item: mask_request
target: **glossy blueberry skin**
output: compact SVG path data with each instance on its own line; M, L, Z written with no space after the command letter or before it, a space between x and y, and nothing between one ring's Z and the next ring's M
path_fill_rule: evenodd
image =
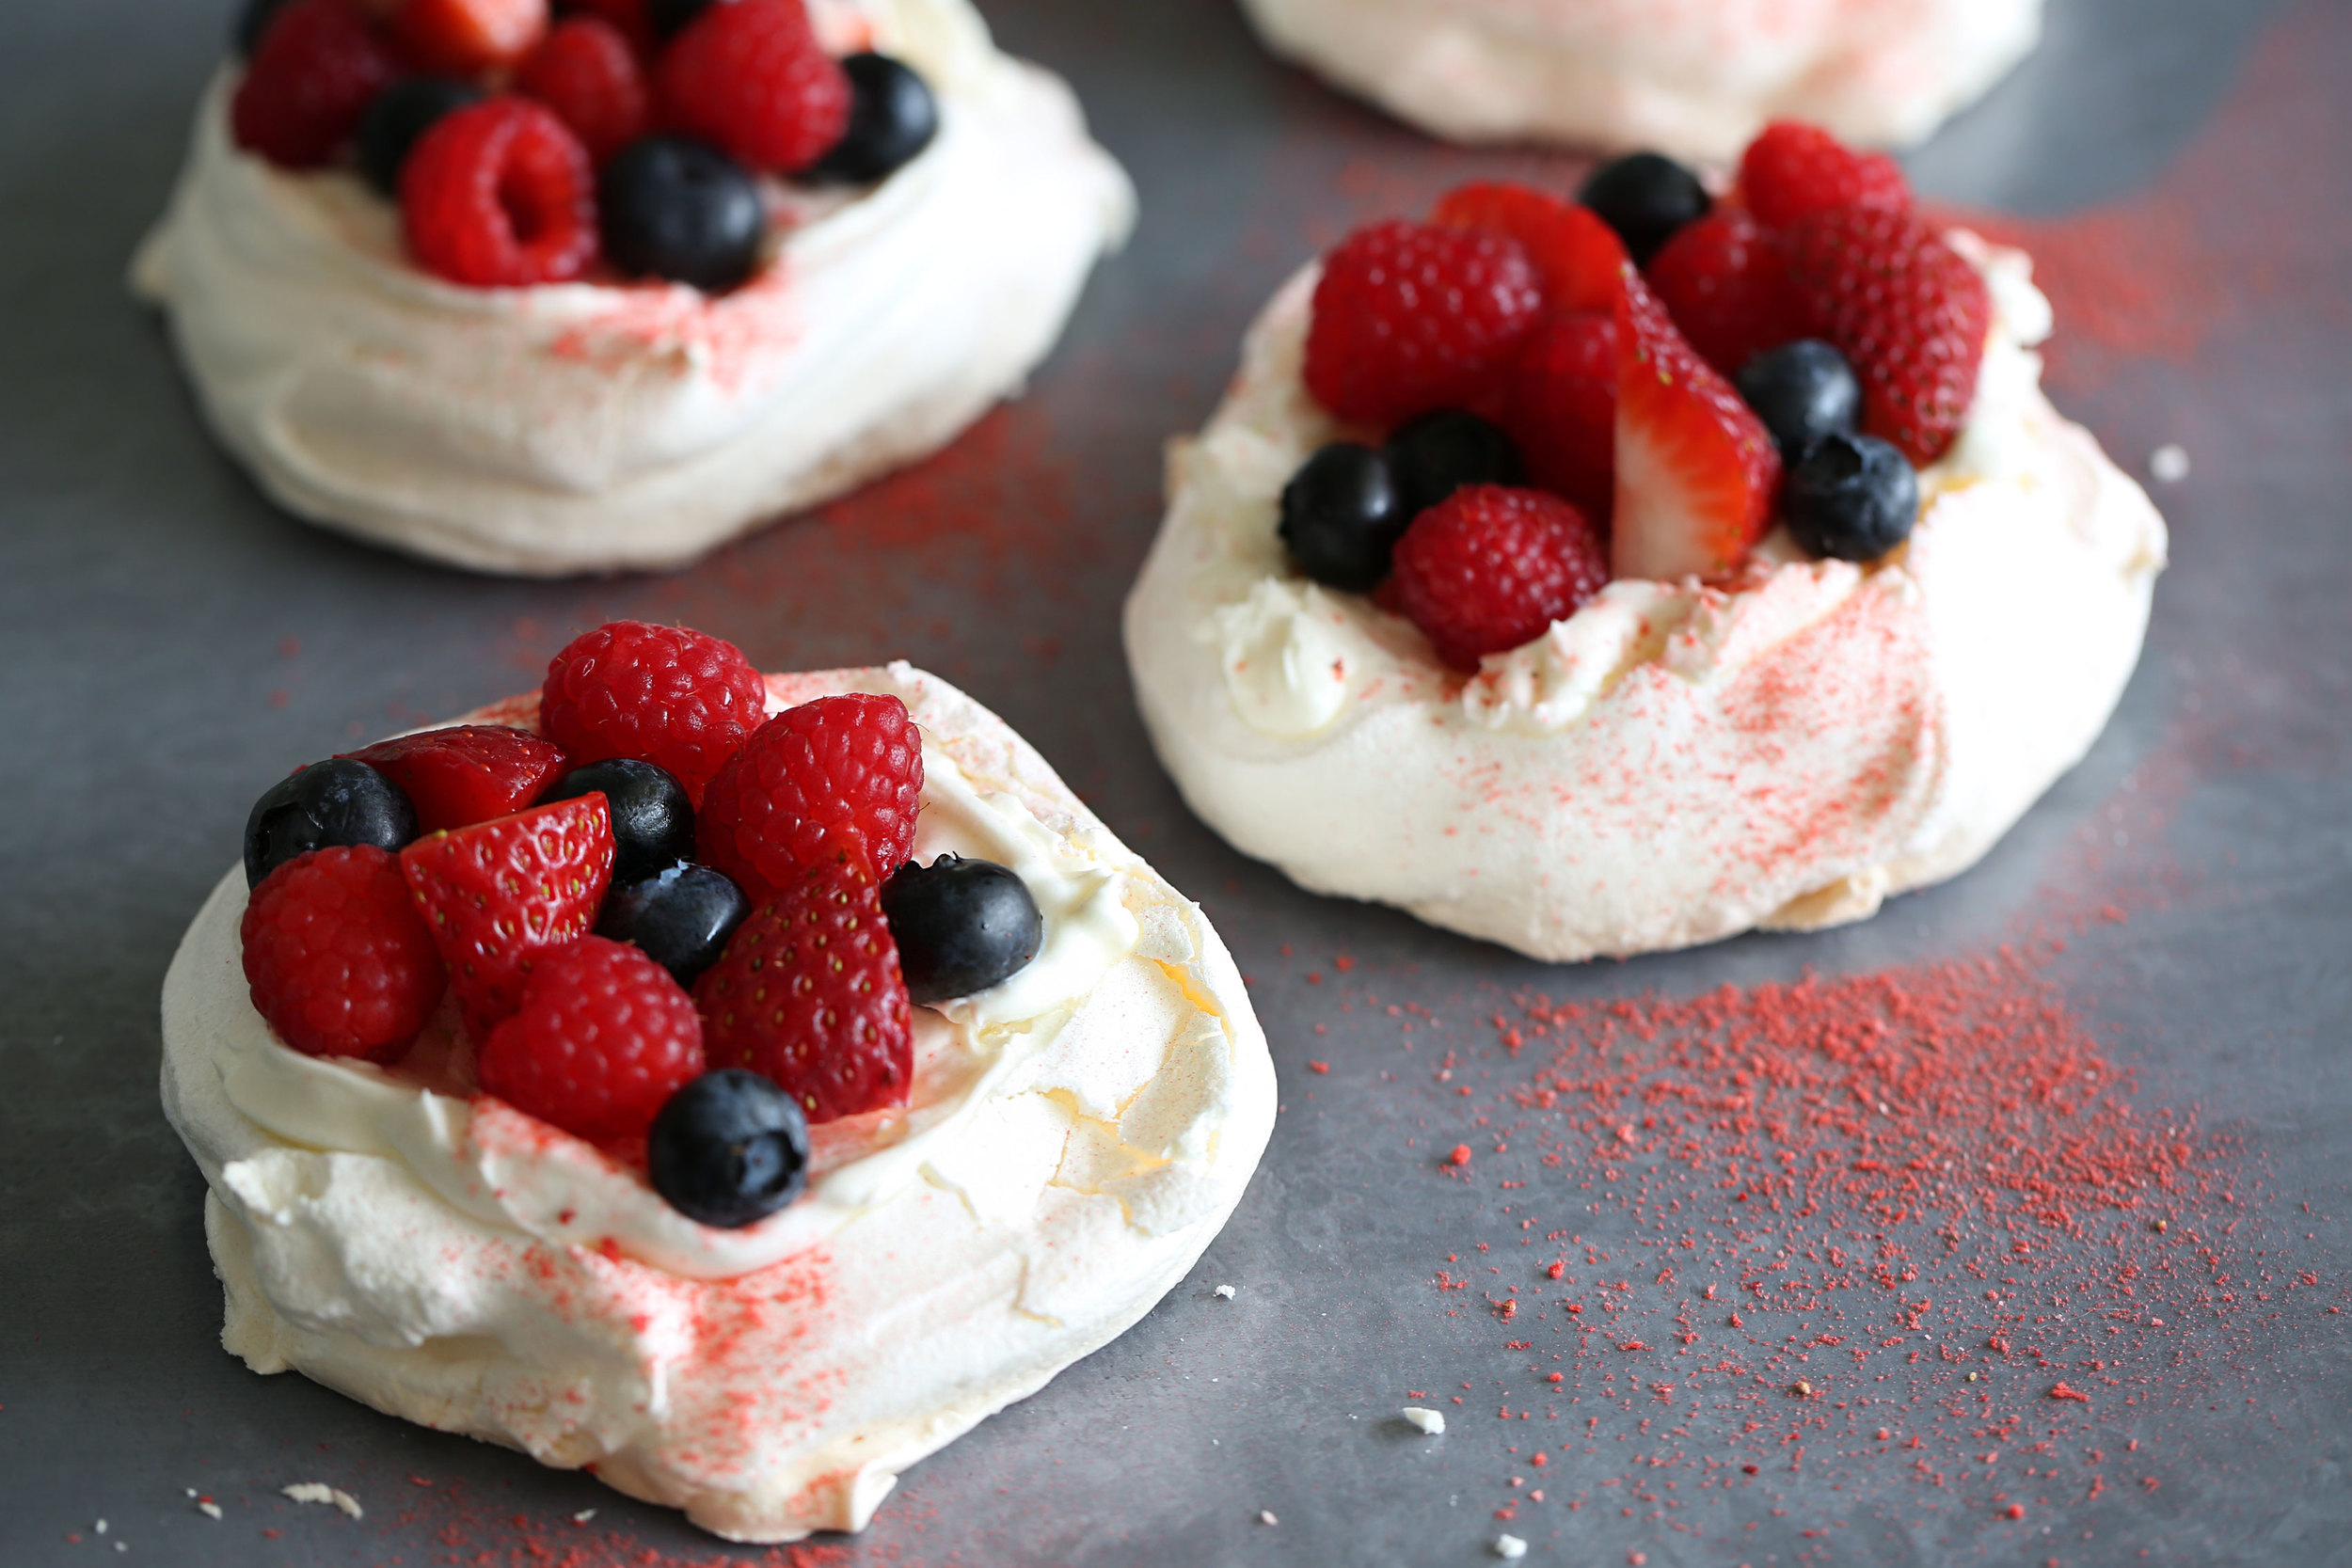
M1391 434L1383 447L1407 520L1468 484L1518 485L1524 483L1525 470L1516 445L1501 428L1466 410L1445 409L1420 416Z
M1819 439L1831 435L1851 435L1858 428L1863 394L1851 364L1836 347L1818 339L1804 339L1771 349L1753 357L1733 378L1737 389L1772 435L1785 463L1795 464Z
M1043 941L1042 915L1023 879L1008 866L947 853L927 867L910 862L884 885L880 898L897 945L909 995L916 1004L931 1004L972 994L1002 982L1032 962Z
M729 938L750 911L750 901L733 880L715 869L694 864L674 864L658 876L624 885L616 881L606 896L596 927L596 935L636 945L687 988L722 955Z
M755 270L766 228L766 213L755 180L748 170L715 148L688 137L657 134L631 143L607 162L597 177L598 216L604 255L619 271L635 276L655 276L718 293L744 282Z
M610 807L615 848L612 880L614 887L653 878L691 859L695 847L694 817L688 794L675 777L658 766L639 760L612 758L584 765L566 772L543 791L536 803L541 805L602 791Z
M377 94L361 117L356 135L357 152L363 175L378 192L397 198L401 170L411 150L430 127L451 112L481 101L484 93L470 83L446 78L417 75L395 82Z
M1704 215L1711 209L1712 201L1694 173L1661 154L1645 151L1629 154L1600 165L1585 182L1578 197L1615 231L1637 265L1645 265L1655 252L1679 229Z
M1920 509L1917 475L1900 451L1887 442L1867 436L1832 435L1820 439L1788 473L1781 496L1782 515L1794 540L1814 556L1858 562L1874 561L1909 538Z
M841 139L803 174L805 179L840 183L866 183L885 177L915 158L934 139L940 120L935 98L920 75L900 61L880 54L861 52L839 61L853 91L850 119Z
M1318 450L1294 475L1280 493L1279 533L1295 562L1313 580L1349 592L1367 592L1388 575L1395 544L1410 521L1386 454L1357 443L1338 441Z
M800 1195L805 1184L811 1140L803 1111L791 1096L769 1079L745 1069L721 1069L699 1076L674 1094L655 1118L647 1142L648 1175L655 1190L676 1211L697 1223L720 1228L741 1228L781 1209Z
M313 764L273 786L257 800L249 814L244 839L244 861L249 887L258 885L272 870L305 852L327 847L369 845L395 851L414 840L418 832L417 815L405 793L373 767L357 760L339 758Z

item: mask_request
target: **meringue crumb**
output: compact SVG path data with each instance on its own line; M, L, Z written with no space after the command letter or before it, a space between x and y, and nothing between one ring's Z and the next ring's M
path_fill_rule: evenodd
M2176 483L2185 479L2190 471L2190 460L2185 449L2177 443L2166 443L2156 448L2150 456L2149 467L2151 477L2160 483Z
M1424 1435L1440 1435L1446 1431L1446 1423L1443 1414L1434 1409L1409 1405L1400 1412L1402 1418Z
M577 1525L586 1525L596 1515L597 1510L592 1507L576 1513L572 1516L572 1521Z
M359 1503L349 1494L339 1488L317 1482L293 1483L281 1488L281 1494L296 1503L315 1504L329 1504L355 1520L363 1517L363 1511Z
M95 1533L103 1535L108 1532L108 1521L103 1517L96 1519L94 1527Z
M223 1512L219 1505L210 1500L200 1500L197 1504L198 1511L213 1520L221 1520L224 1516Z
M1506 1560L1516 1560L1526 1556L1528 1545L1524 1540L1507 1533L1499 1534L1493 1545L1493 1551L1497 1557Z
M1276 1526L1279 1522L1277 1517L1271 1510L1261 1510L1258 1515L1258 1519L1261 1524L1266 1526Z
M1236 1295L1236 1288L1231 1285L1219 1285L1214 1288L1213 1294L1219 1299L1230 1300L1234 1299Z

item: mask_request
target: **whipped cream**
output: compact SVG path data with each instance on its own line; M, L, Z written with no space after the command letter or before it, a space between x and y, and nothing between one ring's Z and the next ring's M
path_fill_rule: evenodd
M1134 207L1125 175L1088 136L1075 100L1057 77L998 53L967 0L834 0L812 12L834 48L882 48L922 72L942 108L938 137L909 166L855 198L791 196L763 271L746 286L716 298L682 285L576 283L518 290L467 289L425 275L405 257L396 210L348 171L286 172L234 148L226 120L232 76L217 76L199 107L189 157L166 215L134 261L134 288L164 308L211 426L275 499L300 515L381 543L478 569L541 575L679 565L775 514L811 505L939 448L1021 382L1053 343L1096 256L1124 240Z
M1811 928L1871 914L1887 895L1947 878L1973 863L2096 738L2136 663L2167 532L2146 495L2042 396L2037 344L2052 325L2026 257L1956 230L1950 240L1988 278L1995 312L1968 427L1922 479L1923 512L1908 545L1873 567L1809 560L1777 531L1731 582L1615 580L1569 618L1465 677L1440 665L1408 622L1295 574L1275 532L1279 488L1312 450L1343 433L1306 392L1299 371L1317 268L1310 265L1279 290L1248 333L1240 376L1200 436L1170 445L1168 518L1125 608L1125 639L1140 707L1161 756L1195 812L1243 851L1274 863L1307 888L1401 905L1427 920L1553 961L1677 947L1759 927Z
M1731 162L1768 119L1795 117L1823 125L1847 143L1904 146L1924 139L1941 121L1985 91L2031 50L2039 37L2042 0L1731 0L1693 5L1666 0L1244 0L1244 7L1267 44L1433 134L1466 142L1549 139L1610 150L1654 149L1687 158Z
M249 1002L238 955L243 873L226 875L185 937L164 986L163 1101L209 1181L207 1231L229 1300L223 1343L261 1372L295 1369L389 1413L518 1447L552 1465L588 1465L624 1492L675 1506L729 1539L781 1542L821 1528L861 1528L901 1470L1125 1329L1190 1267L1236 1203L1271 1129L1275 1083L1263 1041L1230 958L1203 918L1102 827L1012 731L945 682L900 665L770 678L771 711L838 690L887 691L906 701L925 734L926 783L915 849L994 859L1020 873L1046 917L1040 957L997 988L916 1013L916 1070L910 1104L817 1127L809 1191L787 1210L740 1231L710 1230L671 1212L634 1169L499 1101L472 1097L463 1053L437 1024L396 1070L301 1055L278 1043ZM530 725L536 705L524 699L474 717Z

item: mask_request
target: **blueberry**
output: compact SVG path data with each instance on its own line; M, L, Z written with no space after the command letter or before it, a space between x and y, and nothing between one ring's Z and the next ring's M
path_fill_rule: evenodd
M616 887L655 877L691 859L695 847L694 819L688 795L674 776L657 766L641 760L613 758L576 767L548 786L534 803L542 805L600 790L608 800L615 846L612 882Z
M1813 555L1863 562L1875 560L1909 538L1920 507L1917 476L1900 451L1887 442L1867 436L1829 435L1816 442L1788 474L1780 499L1784 519L1796 542Z
M597 188L602 243L607 258L625 274L660 276L716 293L743 282L755 269L765 228L765 212L758 187L751 172L718 150L687 137L662 135L641 138L614 155L598 174Z
M984 990L1021 971L1035 958L1044 939L1041 913L1021 877L1004 864L944 854L928 868L913 862L900 868L883 887L880 899L898 949L910 998L918 1005L941 1002Z
M1804 339L1764 352L1750 359L1733 378L1738 390L1772 435L1785 462L1794 464L1818 439L1830 435L1851 435L1858 426L1862 391L1850 363L1833 345L1820 340Z
M803 1189L810 1150L809 1132L803 1109L786 1090L754 1071L733 1069L707 1072L675 1091L656 1117L648 1137L646 1155L652 1187L676 1211L702 1225L726 1228L746 1227L790 1203Z
M706 10L714 0L644 0L644 12L647 24L658 40L666 40L675 36Z
M1279 532L1295 563L1313 580L1351 592L1369 591L1388 575L1393 547L1413 515L1404 508L1390 463L1383 453L1357 443L1340 442L1322 447L1295 473L1281 493Z
M1634 261L1643 266L1675 231L1708 213L1712 200L1692 172L1658 153L1645 150L1601 164L1586 181L1578 197L1617 233Z
M939 121L936 101L924 80L904 63L881 54L862 53L845 57L840 62L853 93L848 125L840 140L805 172L808 179L844 183L865 183L883 178L913 160L933 140Z
M1517 447L1506 434L1489 421L1467 411L1447 409L1420 416L1391 435L1383 449L1399 494L1401 512L1408 519L1442 500L1462 485L1483 483L1516 485L1524 483L1524 470Z
M286 8L291 0L247 0L239 11L232 28L232 46L237 55L250 57L278 13Z
M412 803L399 786L374 768L357 760L338 758L314 764L274 785L256 801L248 816L244 841L244 858L249 887L257 885L275 868L305 852L326 847L370 845L395 851L418 836L418 820Z
M371 184L388 196L397 197L401 168L415 144L431 126L446 115L481 100L484 93L471 84L449 78L420 76L396 81L373 98L360 119L356 136L359 166Z
M695 864L674 864L655 877L623 885L617 879L606 897L596 927L596 935L633 944L664 967L682 987L688 987L722 955L729 938L750 911L749 900L735 882L720 871Z

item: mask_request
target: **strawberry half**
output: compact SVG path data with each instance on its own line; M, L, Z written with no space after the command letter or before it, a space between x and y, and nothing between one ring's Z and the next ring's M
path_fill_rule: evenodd
M1627 253L1615 232L1594 211L1526 186L1505 182L1477 182L1457 188L1440 198L1430 214L1433 225L1469 229L1516 240L1535 270L1546 308L1552 313L1613 309Z
M593 793L498 819L421 837L400 852L403 874L446 965L469 1035L479 1044L499 1022L516 1012L535 956L590 933L610 881L614 851L609 806L604 794Z
M1726 380L1703 360L1679 333L1664 308L1629 267L1616 314L1618 392L1615 436L1615 504L1612 543L1613 577L1666 580L1722 573L1739 564L1767 527L1782 467L1770 433Z
M459 725L386 740L346 756L376 768L403 790L415 807L421 833L468 826L521 812L572 765L563 747L527 731L494 725Z

